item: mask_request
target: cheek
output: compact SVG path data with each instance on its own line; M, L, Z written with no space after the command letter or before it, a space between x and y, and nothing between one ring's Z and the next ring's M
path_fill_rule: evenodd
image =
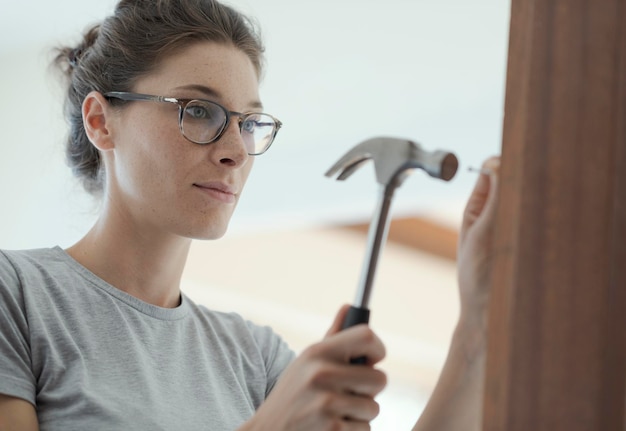
M132 187L134 193L149 195L156 191L161 192L181 182L181 176L185 174L188 162L184 157L184 148L178 148L184 144L176 134L177 130L172 131L163 126L150 129L143 128L134 135L118 153L116 169L121 184L127 189Z

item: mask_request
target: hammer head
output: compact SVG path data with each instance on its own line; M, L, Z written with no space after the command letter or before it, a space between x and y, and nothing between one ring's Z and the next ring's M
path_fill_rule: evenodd
M399 186L412 169L420 168L426 171L430 176L448 181L455 176L458 166L458 160L454 154L443 151L426 152L416 143L408 140L386 137L379 137L364 141L354 147L334 164L324 175L331 177L338 173L337 180L344 180L357 170L366 160L373 159L377 181L385 187L390 185Z

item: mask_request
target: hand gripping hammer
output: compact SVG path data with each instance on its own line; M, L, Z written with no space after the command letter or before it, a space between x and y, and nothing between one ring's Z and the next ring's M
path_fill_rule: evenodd
M458 160L454 154L440 150L429 152L422 150L419 144L408 140L386 137L380 137L367 140L355 146L335 163L324 175L331 177L338 173L337 180L345 180L368 160L373 160L377 181L381 186L379 202L369 227L367 250L355 301L351 307L343 324L343 329L362 323L369 323L369 312L368 305L380 251L386 239L389 224L388 215L391 202L395 189L400 186L412 171L417 168L423 169L432 177L448 181L455 176L458 166ZM354 358L353 363L364 363L366 358Z

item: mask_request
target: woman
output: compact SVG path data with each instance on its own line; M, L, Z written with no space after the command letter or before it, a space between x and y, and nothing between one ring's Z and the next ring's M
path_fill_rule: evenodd
M88 191L102 197L102 211L93 228L72 247L0 253L0 429L23 430L111 429L314 430L364 430L379 411L374 397L385 387L385 375L375 366L384 356L384 345L370 329L363 325L339 331L347 307L341 308L326 337L296 358L282 340L268 328L259 327L234 314L216 313L193 303L180 290L180 280L192 239L216 239L223 236L252 166L254 157L267 151L280 127L280 120L263 112L257 86L262 73L262 44L248 21L232 9L212 0L121 0L112 16L88 32L79 47L59 50L58 63L64 65L69 81L66 109L70 127L67 158ZM485 312L489 243L494 204L493 182L497 165L496 159L489 161L493 176L482 175L466 211L460 250L460 272L463 311L442 377L416 429L479 423ZM349 364L350 357L366 356L369 362L361 367Z

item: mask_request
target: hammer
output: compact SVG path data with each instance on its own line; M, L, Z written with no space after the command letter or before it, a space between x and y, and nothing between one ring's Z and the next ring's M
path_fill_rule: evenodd
M381 185L379 202L369 227L366 255L354 304L350 308L343 325L342 330L361 323L368 323L370 312L368 306L380 250L386 239L389 224L388 214L394 192L415 168L422 168L432 177L448 181L455 176L458 166L458 160L454 154L440 150L429 152L422 150L419 144L408 140L388 137L377 137L359 143L338 160L324 175L331 177L338 173L337 180L344 180L350 176L368 160L373 159L377 182ZM366 358L353 358L352 363L366 363Z

